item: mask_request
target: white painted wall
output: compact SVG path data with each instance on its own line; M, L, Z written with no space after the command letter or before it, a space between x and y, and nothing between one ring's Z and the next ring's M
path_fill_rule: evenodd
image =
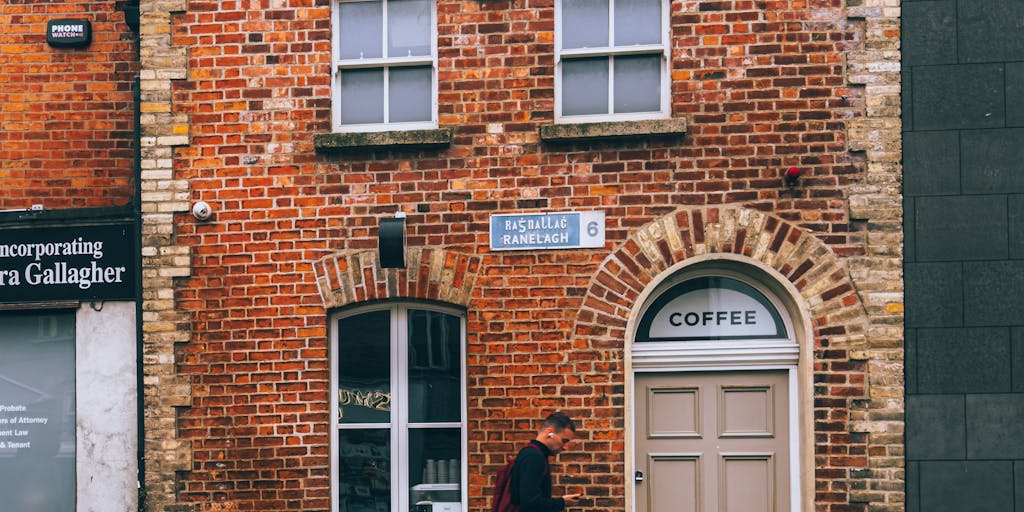
M106 302L97 304L82 303L76 314L76 378L77 426L76 462L77 512L116 512L137 510L138 482L137 435L136 307L134 302Z

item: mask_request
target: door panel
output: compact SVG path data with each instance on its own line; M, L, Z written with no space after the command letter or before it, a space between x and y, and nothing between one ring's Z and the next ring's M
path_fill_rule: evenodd
M789 408L787 371L735 371L724 372L637 373L635 381L636 413L636 468L644 473L644 478L636 484L636 511L641 512L788 512L790 508L789 483Z
M756 455L724 454L721 458L721 476L719 492L719 502L725 505L720 508L728 512L770 512L774 510L773 495L776 488L771 454Z
M693 387L652 387L648 389L647 405L648 417L647 428L648 436L654 438L683 437L700 437L700 411L699 388Z
M682 512L697 512L702 510L700 486L700 460L698 456L676 455L662 456L652 455L648 461L646 474L650 481L647 490L659 489L657 495L647 496L648 499L656 499L661 509Z

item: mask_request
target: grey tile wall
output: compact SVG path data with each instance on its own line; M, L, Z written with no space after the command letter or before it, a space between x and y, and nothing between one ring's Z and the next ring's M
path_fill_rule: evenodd
M902 10L904 193L906 334L905 339L907 512L975 511L1024 512L1024 0L903 0Z
M1013 461L929 461L919 463L920 510L930 512L1006 512L1012 508L1014 488Z
M1005 197L962 195L958 196L934 196L916 197L916 253L918 261L952 261L1005 259L1008 253L1007 210Z
M1009 330L1005 328L964 328L958 329L941 328L937 329L919 329L916 334L917 360L916 366L918 394L973 393L1001 393L1009 391L1011 386L1011 370Z
M920 263L906 262L904 266L906 310L905 320L907 327L958 327L963 325L963 279L962 272L963 264L959 262L929 263ZM908 226L907 230L912 231L914 226Z
M1020 420L1024 415L1024 394L990 394L968 395L966 399L967 435L967 459L1024 459L1024 434Z
M908 396L906 406L907 415L917 420L907 424L906 433L907 455L915 460L936 460L963 459L966 454L965 400L963 395L932 395Z

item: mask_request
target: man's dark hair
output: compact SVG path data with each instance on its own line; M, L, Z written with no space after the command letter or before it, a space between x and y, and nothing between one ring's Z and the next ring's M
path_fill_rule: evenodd
M541 426L541 430L542 430L548 427L554 427L555 430L559 432L567 428L573 432L575 432L575 426L573 420L571 419L565 414L561 412L554 412L547 417Z

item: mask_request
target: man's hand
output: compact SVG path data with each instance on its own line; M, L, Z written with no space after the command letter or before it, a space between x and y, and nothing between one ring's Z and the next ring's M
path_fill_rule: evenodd
M571 505L575 505L579 500L582 494L577 493L575 494L569 494L562 497L566 505L567 506Z

